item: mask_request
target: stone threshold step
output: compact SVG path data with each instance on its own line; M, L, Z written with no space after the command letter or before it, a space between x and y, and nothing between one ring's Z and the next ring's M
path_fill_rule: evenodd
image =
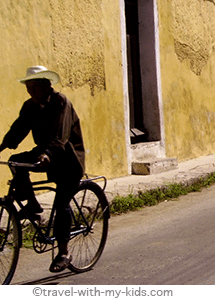
M168 171L173 170L178 168L178 163L177 158L152 158L154 159L149 159L142 161L132 162L132 174L137 175L149 175L156 174Z

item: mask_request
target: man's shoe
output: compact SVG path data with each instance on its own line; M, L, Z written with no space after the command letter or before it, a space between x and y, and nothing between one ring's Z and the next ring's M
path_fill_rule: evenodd
M72 255L66 256L68 255L62 255L58 254L53 261L49 269L49 271L54 273L61 272L67 268L68 268L69 265L72 260Z

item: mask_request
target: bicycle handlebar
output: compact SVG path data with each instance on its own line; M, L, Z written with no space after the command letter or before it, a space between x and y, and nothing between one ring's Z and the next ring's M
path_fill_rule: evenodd
M42 164L41 163L40 161L32 164L30 163L23 163L11 161L0 161L0 164L9 165L16 167L21 167L34 168L38 167Z
M41 163L40 161L32 164L30 163L23 163L11 161L0 161L0 165L3 164L1 165L6 165L10 166L19 167L36 168L38 167L42 164ZM102 179L104 180L104 184L103 191L105 190L107 183L107 178L106 180L105 176L95 176L92 178L88 178L88 176L89 175L85 174L87 178L88 179L85 179L86 181L89 180L89 181Z

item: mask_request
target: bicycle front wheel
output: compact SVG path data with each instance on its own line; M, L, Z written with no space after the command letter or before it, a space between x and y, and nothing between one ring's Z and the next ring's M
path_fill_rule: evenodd
M20 243L20 239L21 239L20 235L19 226L13 206L7 206L4 202L0 200L0 284L5 285L9 284L14 274L17 264L19 255Z
M71 239L69 242L69 250L72 255L72 261L69 269L78 273L86 271L92 268L101 256L106 242L108 230L109 208L106 197L101 187L92 181L81 182L79 189L70 204L73 212L73 224L71 234ZM78 206L74 203L77 202L80 210L76 207ZM75 231L77 234L74 235Z

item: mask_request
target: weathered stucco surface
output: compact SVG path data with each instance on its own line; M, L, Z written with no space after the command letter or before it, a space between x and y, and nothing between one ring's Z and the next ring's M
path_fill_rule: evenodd
M215 55L214 51L215 35L215 3L211 0L158 0L159 18L160 39L162 92L164 111L166 149L167 156L176 157L180 160L191 158L214 153L215 149L215 102L214 98L215 92Z
M214 15L215 13L213 1L203 0L196 1L192 0L185 1L181 0L177 1L176 0L172 0L172 10L173 24L175 47L175 51L178 57L181 62L186 58L190 63L190 67L192 71L197 75L201 75L202 70L209 60L212 52L214 51L215 35L215 26Z
M1 120L0 135L1 139L17 116L22 104L28 97L25 87L17 82L17 78L24 77L27 67L38 64L44 65L60 74L61 82L55 88L67 95L74 105L81 120L86 150L86 158L87 172L91 174L103 174L110 178L127 175L127 164L124 125L124 112L123 101L121 47L119 2L114 0L51 0L47 1L39 0L12 0L5 0L0 2L0 72L1 76L0 93L1 97L0 104L0 112ZM30 148L34 145L30 136L15 152ZM1 188L10 175L5 166L0 174ZM10 154L15 151L6 150L2 155L2 159L8 159Z

